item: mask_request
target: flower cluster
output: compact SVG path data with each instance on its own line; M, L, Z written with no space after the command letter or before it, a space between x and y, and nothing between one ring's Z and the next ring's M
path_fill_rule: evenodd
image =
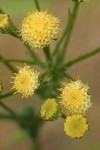
M64 125L64 130L66 134L72 138L79 138L83 137L83 136L88 129L88 126L87 121L85 117L86 113L92 105L91 101L91 97L88 92L89 88L88 84L83 84L83 82L79 79L75 81L70 81L70 83L63 83L64 87L59 89L60 93L59 96L60 100L58 102L57 98L48 98L43 104L40 109L40 114L41 118L45 120L52 121L58 118L59 117L66 119ZM36 10L27 14L27 15L22 22L20 29L21 39L22 37L23 42L27 43L33 48L38 49L43 48L47 46L52 42L50 41L56 40L59 36L60 32L59 23L60 25L60 20L56 17L46 11L40 10L41 11ZM26 64L24 67L18 66L18 73L14 73L15 75L16 76L12 77L14 81L10 83L13 83L12 89L16 90L15 91L14 94L19 93L23 94L22 95L22 99L24 97L26 98L33 95L38 88L39 86L39 72L36 71ZM0 14L0 31L3 33L8 33L14 35L16 31L8 15L4 14ZM88 0L72 0L78 3L81 2L90 1ZM0 91L1 93L2 86L1 81L0 84Z
M88 129L88 124L86 122L86 118L84 117L89 108L93 106L92 105L91 100L90 102L91 97L88 93L89 86L82 83L82 81L78 79L77 81L72 81L68 84L63 82L64 88L59 89L61 92L60 96L61 102L60 102L62 106L66 111L67 116L66 121L64 124L64 130L66 134L73 138L79 138L83 136L84 134Z
M92 107L92 104L90 100L91 96L88 93L89 86L82 83L82 81L78 79L77 81L72 81L68 84L63 82L64 88L60 88L61 93L59 97L61 100L58 105L58 103L57 100L53 99L47 99L41 107L40 112L41 117L45 120L54 120L54 118L56 119L61 116L65 118L66 120L64 124L64 130L66 134L72 138L79 138L83 136L84 134L88 129L88 125L85 117L84 117L89 108ZM62 110L64 110L65 114L62 113Z
M60 20L56 17L51 14L47 13L49 12L47 11L40 10L42 11L35 10L37 11L33 11L27 14L27 15L22 22L21 28L20 31L22 36L22 40L27 43L34 48L39 49L44 47L51 43L51 41L57 39L59 35L59 30L60 32L59 26Z

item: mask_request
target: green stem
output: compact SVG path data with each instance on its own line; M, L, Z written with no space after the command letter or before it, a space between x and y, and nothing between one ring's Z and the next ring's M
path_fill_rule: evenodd
M40 6L38 0L34 0L36 7L40 12Z
M75 2L75 3L72 13L71 12L70 16L68 20L67 30L66 33L67 31L66 38L64 45L62 49L61 57L61 61L64 60L64 59L66 55L65 55L69 44L72 33L75 23L78 11L79 7L79 3Z
M50 61L51 60L51 56L49 47L45 47L43 50L47 61Z
M32 139L32 143L33 147L32 145L33 149L34 150L40 150L40 148L38 138L38 134L36 137Z
M4 61L3 63L4 63L6 67L7 65L7 68L13 72L16 72L16 70L12 65L7 62ZM0 54L0 61L2 59L3 60L4 59Z
M5 114L1 114L0 112L0 120L3 119L8 120L6 119L11 119L11 121L14 117L11 115Z
M15 91L14 91L7 93L0 96L0 100L6 98L10 96L12 96Z
M96 53L100 53L100 47L97 48L83 55L81 55L81 56L69 61L70 62L65 63L64 66L69 67L73 66L73 65L78 63L86 59L87 59L92 56L98 54Z
M73 79L73 77L67 73L64 73L64 74L67 78L69 80L75 81L75 79Z
M26 60L19 59L21 60L17 59L6 59L2 57L0 58L0 62L6 63L6 65L10 62L12 62L25 63L38 65L42 65L40 66L44 68L45 66L45 64L44 63L39 61L40 62L36 61ZM16 69L13 68L14 73L15 71L14 70ZM12 67L11 64L10 67Z
M59 49L59 48L63 41L66 36L66 35L68 31L67 27L69 26L67 24L65 28L65 29L62 35L62 37L58 42L54 50L53 55L56 55ZM69 8L68 15L68 19L70 15L70 10Z
M17 32L16 26L13 24L13 25L15 29L14 31L9 31L9 34L14 37L17 38L19 38L21 41L21 37Z
M24 45L28 50L30 53L32 57L35 61L40 60L36 57L38 56L33 52L31 48L28 44L24 43Z
M16 116L16 113L7 106L2 102L0 100L0 105L11 114L14 116Z
M67 116L63 113L61 111L60 116L61 118L66 119Z
M36 55L34 51L33 53L33 51L29 45L25 43L24 44L24 45L30 53L30 54L32 57L35 63L36 64L40 65L43 69L45 66L43 62L41 62L37 55Z
M1 57L0 62L12 62L25 63L34 64L35 62L28 60L24 60L12 59L6 59L2 58Z

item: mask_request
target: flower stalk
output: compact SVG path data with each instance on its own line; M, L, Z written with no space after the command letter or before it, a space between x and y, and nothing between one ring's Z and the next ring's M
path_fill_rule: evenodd
M68 23L66 33L66 37L62 50L61 55L61 59L60 57L61 61L64 60L64 58L65 58L68 47L72 33L76 20L79 8L79 3L75 2L74 7L72 11L69 16L68 21Z

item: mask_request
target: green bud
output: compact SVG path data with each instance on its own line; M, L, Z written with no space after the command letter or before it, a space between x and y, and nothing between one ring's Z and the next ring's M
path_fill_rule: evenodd
M57 119L58 118L61 111L59 103L55 100L57 99L51 98L53 99L47 99L41 107L40 112L41 117L45 120L49 120L52 121Z

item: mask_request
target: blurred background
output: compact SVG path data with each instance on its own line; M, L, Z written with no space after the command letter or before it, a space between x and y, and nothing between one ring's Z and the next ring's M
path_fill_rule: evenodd
M46 122L41 128L39 135L39 141L41 146L41 150L82 150L100 150L100 105L100 54L99 54L74 66L70 68L69 73L75 78L80 77L84 83L88 82L90 87L90 91L92 98L93 107L88 113L88 120L90 127L90 129L86 135L81 139L72 139L65 135L63 129L63 125L64 119L59 119L53 122ZM80 8L74 30L71 39L67 55L65 61L67 61L78 56L96 48L100 46L100 0L90 0L90 3L82 3ZM14 142L13 138L15 134L20 130L16 123L8 121L4 121L0 120L0 150L31 150L31 143L29 138L25 138L18 142ZM8 14L9 14L19 28L22 19L26 14L28 12L35 9L34 0L0 0L0 7ZM0 34L0 52L5 58L28 59L27 51L19 40L12 37L8 35L4 35ZM42 9L47 9L51 12L57 16L61 18L61 25L64 30L67 20L67 14L68 8L72 8L73 4L72 0L39 0ZM34 97L30 99L22 99L20 95L15 95L12 97L10 97L2 101L14 110L14 111L18 112L22 106L26 105L30 105L34 107L38 110L40 107L41 103L37 97ZM11 87L10 82L12 74L4 65L0 63L0 80L3 80L4 93L9 92ZM0 112L5 111L0 106ZM18 64L14 63L13 65L15 66ZM42 52L41 53L42 56Z

